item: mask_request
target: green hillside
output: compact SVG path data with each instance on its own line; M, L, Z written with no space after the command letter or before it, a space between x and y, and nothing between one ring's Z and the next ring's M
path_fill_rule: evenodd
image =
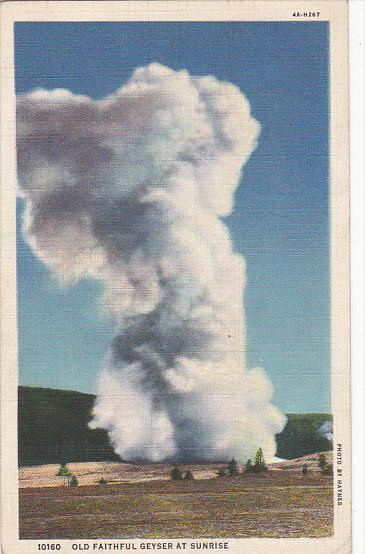
M87 461L120 460L110 445L107 433L103 430L90 430L87 425L91 418L91 412L95 399L94 395L70 391L28 387L18 387L18 444L19 466L51 463L59 463L71 461Z
M109 442L107 433L103 430L90 430L87 425L91 417L91 412L95 399L94 395L70 391L28 387L19 387L18 429L19 445L19 466L53 463L91 461L111 461L120 459L114 452ZM325 414L288 414L288 422L283 432L277 436L278 451L276 456L290 459L314 452L332 450L332 443L319 434L319 428L323 422L332 420L332 416Z
M287 414L287 423L284 429L280 434L276 435L277 449L277 455L279 458L292 459L316 452L321 452L328 451L333 449L332 441L327 440L319 431L321 426L324 422L332 422L332 415L320 413L310 413L306 414Z

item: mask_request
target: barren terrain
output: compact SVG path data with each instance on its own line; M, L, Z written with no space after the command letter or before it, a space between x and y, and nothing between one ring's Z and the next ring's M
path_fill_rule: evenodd
M139 462L131 463L109 462L81 462L66 464L71 472L77 476L80 486L97 484L102 477L110 484L119 484L159 480L170 480L171 464L163 463L145 463ZM59 487L64 484L63 478L56 476L59 468L57 464L42 465L19 468L19 488ZM301 473L303 463L307 464L310 471L315 474L319 472L318 463L318 453L296 459L277 462L269 465L270 470L275 471L279 470L292 471ZM191 470L196 480L216 478L218 469L227 465L223 463L206 463L204 464L183 464L184 471ZM332 461L332 452L325 452L328 461ZM239 469L243 471L243 466L239 464Z
M81 486L73 488L62 485L62 478L54 477L58 466L43 466L20 469L20 537L26 539L97 538L109 538L254 537L324 537L332 534L333 514L333 479L329 477L320 475L317 466L318 454L299 459L274 464L266 474L245 474L234 477L216 477L216 471L223 464L183 465L184 470L190 469L194 473L195 481L172 482L169 478L172 464L144 464L100 463L68 464L69 468L77 475ZM301 472L303 463L308 463L310 474L304 477ZM97 484L101 477L108 480L108 485Z

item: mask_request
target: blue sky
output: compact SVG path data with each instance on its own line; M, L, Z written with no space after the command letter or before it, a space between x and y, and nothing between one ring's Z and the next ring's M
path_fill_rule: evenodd
M224 220L230 229L236 251L243 253L247 263L247 288L245 294L248 339L247 344L248 366L264 366L275 387L275 403L285 412L330 411L330 372L328 166L328 27L324 22L296 23L16 23L15 29L16 93L39 88L68 88L73 92L100 98L112 92L126 82L136 67L156 62L197 75L210 74L237 85L249 99L254 117L262 124L262 130L258 147L247 163L232 215ZM97 377L113 334L113 323L101 315L98 300L100 285L87 280L63 291L53 282L49 272L24 242L21 231L22 201L18 199L18 304L20 384L95 392Z

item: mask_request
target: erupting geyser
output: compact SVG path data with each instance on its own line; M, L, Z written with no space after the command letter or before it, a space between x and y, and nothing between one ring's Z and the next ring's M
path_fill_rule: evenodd
M268 459L275 454L275 434L282 430L286 418L270 403L273 388L262 370L247 371L245 359L245 330L243 306L244 259L233 251L228 230L220 218L230 213L243 166L256 145L260 124L251 116L248 102L237 87L210 77L192 77L186 70L177 72L157 64L136 70L126 85L102 100L95 100L63 90L39 90L17 97L17 139L19 187L26 204L24 225L25 235L35 254L67 285L89 276L104 283L102 303L116 321L117 331L112 343L106 369L101 375L92 426L107 429L116 452L125 460L223 460L233 456L245 461L261 445Z

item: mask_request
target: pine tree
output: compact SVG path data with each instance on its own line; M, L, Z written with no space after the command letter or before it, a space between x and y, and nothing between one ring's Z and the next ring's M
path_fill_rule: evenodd
M68 479L68 482L69 486L73 487L77 487L78 485L78 480L76 476L77 475L71 474Z
M245 466L245 472L248 473L252 473L254 469L253 470L253 465L251 459L248 459Z
M327 464L326 458L324 454L320 454L318 458L318 465L320 469L321 473L322 473L325 471Z
M267 467L265 461L263 451L261 447L260 446L255 455L254 470L256 472L262 472L267 471Z
M326 468L322 471L323 475L332 476L333 476L333 464L329 463L327 463Z
M56 476L60 476L63 477L65 486L68 483L71 476L72 475L69 469L65 463L62 463L57 473L56 472Z
M229 463L228 466L228 472L230 476L234 476L238 475L238 465L235 459L236 458L232 458Z
M182 473L179 467L176 464L172 470L170 474L172 480L182 480Z

